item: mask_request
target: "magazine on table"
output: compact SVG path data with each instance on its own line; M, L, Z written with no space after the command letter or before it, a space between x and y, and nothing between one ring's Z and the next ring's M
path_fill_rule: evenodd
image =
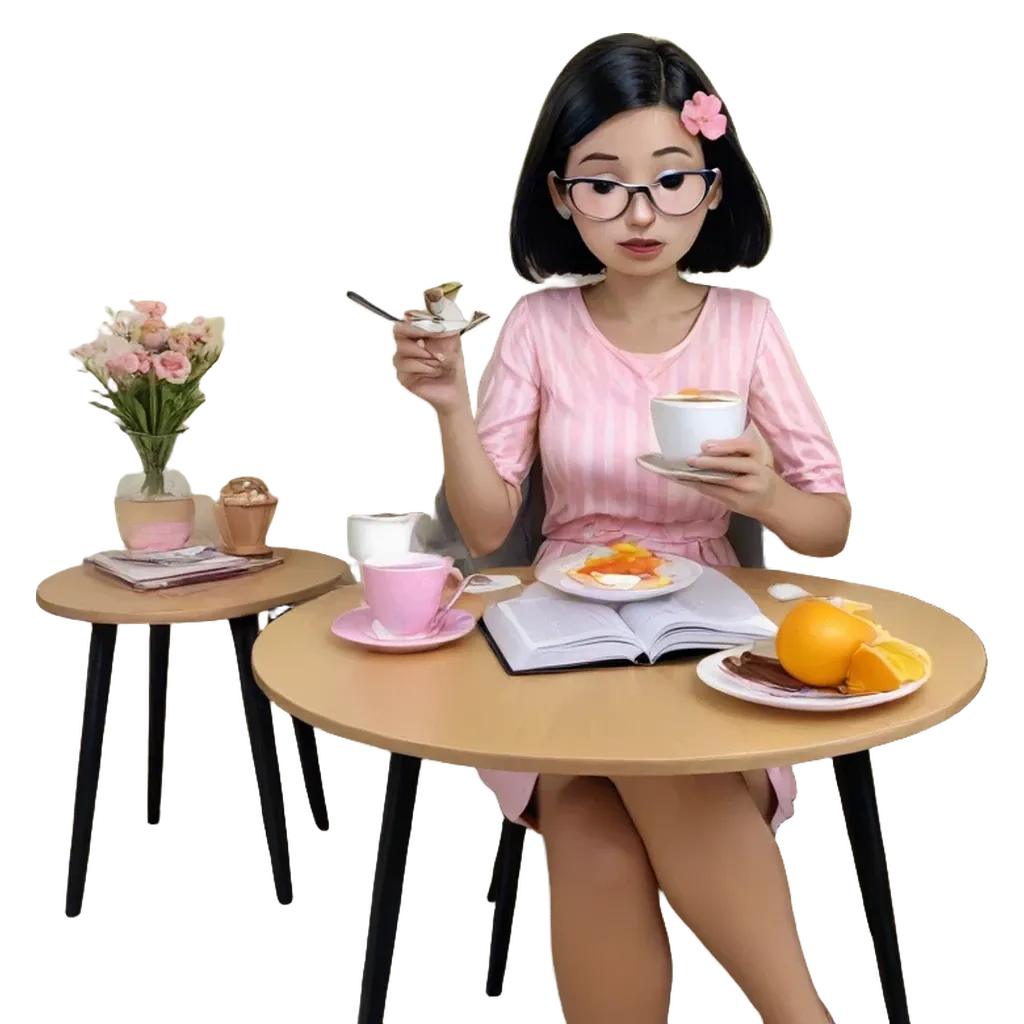
M195 547L165 552L141 552L113 551L103 552L87 557L85 563L139 591L156 590L233 578L281 564L283 559L279 557L250 558L226 554L215 549L206 547Z
M521 596L491 605L485 612L480 623L481 631L510 675L633 664L653 664L671 656L726 649L775 637L777 626L761 613L753 599L724 573L706 567L693 585L669 595L614 606L563 594L541 583L532 584Z

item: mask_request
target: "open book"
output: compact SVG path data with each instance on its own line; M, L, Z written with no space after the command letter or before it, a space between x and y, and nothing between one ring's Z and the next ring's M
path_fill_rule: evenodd
M520 597L496 603L485 610L480 629L510 674L628 664L652 664L670 654L725 649L774 637L777 628L742 588L718 571L706 567L692 586L667 596L618 605L600 603L564 594L538 583L529 586Z

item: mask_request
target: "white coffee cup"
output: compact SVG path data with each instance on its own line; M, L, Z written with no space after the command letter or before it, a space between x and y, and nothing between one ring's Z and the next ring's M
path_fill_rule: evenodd
M416 547L416 527L425 514L415 513L391 514L386 513L353 515L347 518L347 543L349 554L360 564L372 558L406 555Z
M651 414L655 433L662 456L670 463L685 463L688 458L702 454L702 446L706 441L731 439L742 435L747 425L746 402L738 395L726 392L704 392L697 395L662 395L651 399Z

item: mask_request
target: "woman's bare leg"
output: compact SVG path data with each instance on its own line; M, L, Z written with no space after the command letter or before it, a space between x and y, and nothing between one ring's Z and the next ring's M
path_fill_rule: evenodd
M772 810L768 780L760 784L751 775L731 774L671 777L624 777L613 780L645 845L654 873L671 906L744 991L766 1024L827 1024L829 1019L812 983L798 938L784 866L776 842L766 822Z
M546 846L551 892L551 929L556 978L566 1024L667 1024L672 971L669 944L660 908L658 887L644 847L614 786L606 779L541 776L537 793L538 826Z

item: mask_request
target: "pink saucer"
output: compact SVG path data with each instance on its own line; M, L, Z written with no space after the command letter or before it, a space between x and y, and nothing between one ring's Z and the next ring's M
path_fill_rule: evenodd
M429 637L411 637L388 639L381 639L372 630L373 615L365 605L338 616L330 630L338 637L361 646L391 653L412 653L434 649L464 637L475 628L476 620L473 615L462 610L453 609L448 612L440 631Z

